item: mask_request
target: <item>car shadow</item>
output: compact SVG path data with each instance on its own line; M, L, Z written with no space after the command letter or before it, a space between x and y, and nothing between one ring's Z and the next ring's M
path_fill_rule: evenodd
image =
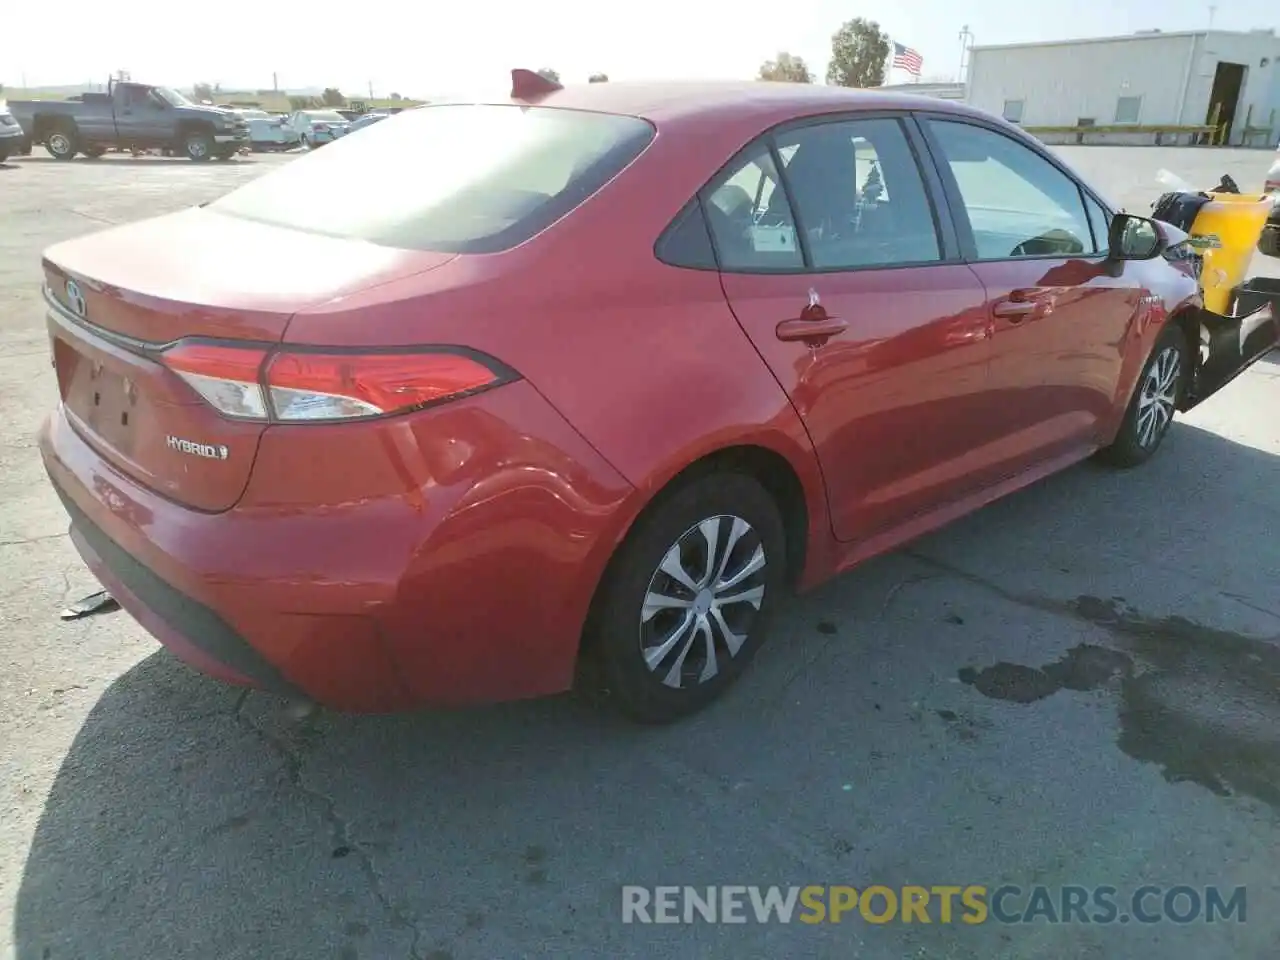
M1038 855L1078 819L1070 808L1049 810L1057 825L1024 832L995 809L969 823L965 842L938 853L970 781L973 741L991 733L950 711L924 711L956 756L934 755L928 726L906 723L914 675L955 669L984 650L952 640L930 649L913 603L882 601L906 562L901 554L874 561L788 606L787 623L811 623L799 650L769 645L735 694L701 716L667 729L631 728L568 697L479 709L390 717L290 716L280 703L211 682L157 651L108 686L76 734L43 805L17 895L14 928L17 960L75 957L429 957L446 960L470 937L468 956L726 956L715 945L662 951L616 920L619 883L773 883L781 861L811 877L844 877L856 884L916 842L939 876L982 876L996 848L1004 871L1022 844ZM1257 534L1257 497L1280 486L1280 459L1181 423L1157 458L1137 472L1114 472L1089 464L1067 471L927 537L907 552L946 555L949 565L978 564L996 536L1012 566L1036 564L1048 530L1062 531L1085 558L1101 538L1146 537L1198 549L1206 563L1246 548ZM1033 763L996 742L986 776L1008 778L1040 803L1076 803L1078 790L1036 783L1054 763ZM865 935L906 938L880 956L921 956L956 933L914 930L910 924ZM847 956L848 934L823 942L812 927L779 955ZM825 658L840 615L864 631L842 665ZM1059 729L1052 738L1023 737L1037 752L1077 734ZM771 807L758 809L761 781L781 780ZM718 755L728 766L723 779L702 767ZM809 846L802 825L830 839ZM764 936L749 926L715 935ZM931 622L927 634L960 629ZM1005 949L993 938L984 956Z

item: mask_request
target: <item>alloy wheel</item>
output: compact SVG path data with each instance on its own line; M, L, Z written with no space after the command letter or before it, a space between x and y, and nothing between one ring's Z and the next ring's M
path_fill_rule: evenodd
M50 151L56 155L62 155L71 151L71 144L69 139L65 134L59 133L55 133L48 138L47 144Z
M1165 348L1156 356L1146 372L1139 397L1136 427L1138 443L1145 449L1155 445L1168 427L1175 412L1182 365L1181 353L1176 347L1170 346Z
M651 578L641 607L640 646L646 667L667 686L678 689L711 681L720 672L722 664L740 653L764 598L767 562L763 540L752 524L737 516L718 515L690 527L667 551Z

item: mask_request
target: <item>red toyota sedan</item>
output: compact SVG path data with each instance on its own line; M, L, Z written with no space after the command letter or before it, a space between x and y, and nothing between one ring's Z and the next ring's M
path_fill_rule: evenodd
M1159 446L1175 414L1208 396L1276 342L1276 320L1266 309L1245 324L1204 313L1174 229L1116 211L1058 157L1012 125L961 105L909 96L793 84L597 84L565 89L518 70L509 96L409 110L198 207L54 245L44 256L49 330L60 395L39 446L82 557L124 608L180 658L221 679L352 711L384 711L550 695L589 677L631 718L656 723L686 715L722 694L755 654L781 593L816 583L1096 452L1122 467L1143 463Z

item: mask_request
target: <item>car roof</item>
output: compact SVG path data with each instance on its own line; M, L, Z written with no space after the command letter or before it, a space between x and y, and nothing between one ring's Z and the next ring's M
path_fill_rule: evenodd
M535 100L541 106L598 111L640 117L660 125L666 122L709 118L740 120L756 119L767 125L793 115L866 110L933 110L975 116L986 115L962 104L921 95L824 85L760 81L613 81L607 83L568 85ZM452 102L527 102L507 97L488 100L468 100L461 98Z

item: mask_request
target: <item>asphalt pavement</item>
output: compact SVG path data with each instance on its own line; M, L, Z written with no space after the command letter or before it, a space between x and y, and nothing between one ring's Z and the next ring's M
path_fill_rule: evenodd
M37 156L0 165L0 757L0 925L0 959L237 958L504 960L511 958L892 958L1249 960L1273 957L1280 934L1280 586L1280 496L1280 362L1269 358L1177 424L1156 459L1133 473L1082 464L792 602L753 668L726 701L687 723L660 730L632 728L568 699L377 719L295 714L274 698L224 688L180 665L121 612L61 623L59 608L96 588L65 536L66 517L43 476L33 438L56 393L39 298L39 252L51 242L203 201L288 159L255 157L219 164L128 158L58 164ZM1246 890L1248 912L1215 922L1096 922L940 922L871 922L856 910L832 924L741 923L623 923L623 887L664 885L1018 886L1001 914L1022 913L1033 887L1114 887L1123 906L1140 887ZM1272 157L1265 151L1064 147L1067 157L1114 198L1144 213L1164 166L1202 187L1227 171L1256 188Z

